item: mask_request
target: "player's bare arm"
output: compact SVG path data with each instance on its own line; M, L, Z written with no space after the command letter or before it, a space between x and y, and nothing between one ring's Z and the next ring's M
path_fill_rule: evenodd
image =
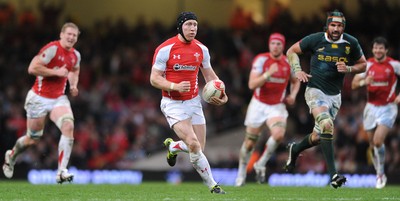
M71 68L73 69L69 72L68 77L70 88L70 94L73 96L77 96L79 93L79 91L77 87L79 79L80 67L76 67L78 68Z
M361 87L365 86L365 82L364 78L360 75L355 75L352 81L351 87L353 90Z
M308 82L308 79L312 77L311 75L306 73L301 69L299 56L297 55L302 54L302 53L299 42L297 42L291 46L287 51L287 55L289 63L291 67L292 71L295 75L298 80L302 82Z
M179 83L175 83L167 80L163 77L164 71L161 71L154 68L153 67L151 73L150 77L150 81L151 85L159 89L167 91L171 91L188 92L190 89L190 81L183 81Z
M206 83L212 80L219 80L218 76L217 76L212 68L200 68L200 72L201 71Z
M346 63L342 62L337 62L336 64L338 72L345 73L360 73L365 72L367 64L365 56L363 55L364 56L360 57L353 66L347 66Z
M352 81L352 86L351 84L352 89L356 89L367 85L372 83L373 81L373 76L367 76L365 79L362 75L358 74L356 75L355 75Z
M274 73L278 71L278 65L279 64L275 63L271 65L268 70L261 74L255 71L251 71L250 75L249 76L249 80L248 85L249 89L253 90L257 88L262 86Z
M400 102L400 94L398 94L395 99L394 102L395 104L399 104Z
M63 77L67 77L68 75L68 70L66 69L66 65L56 68L58 67L56 67L52 69L46 67L44 63L41 60L39 56L35 56L32 60L28 68L28 73L37 76L42 76L47 77L54 76Z
M289 105L293 105L295 102L295 100L299 91L300 87L300 82L299 80L292 76L291 75L290 82L290 94L286 97L286 101Z

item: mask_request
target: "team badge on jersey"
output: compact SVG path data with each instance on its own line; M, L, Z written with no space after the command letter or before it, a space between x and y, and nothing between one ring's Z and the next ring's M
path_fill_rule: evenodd
M350 46L346 46L345 49L345 53L348 54L350 53Z
M194 55L196 58L196 62L199 62L199 59L200 55L197 51Z

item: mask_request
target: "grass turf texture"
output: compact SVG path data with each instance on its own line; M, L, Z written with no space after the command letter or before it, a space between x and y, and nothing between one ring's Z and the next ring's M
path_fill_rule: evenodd
M330 187L319 188L311 187L271 187L267 185L261 185L254 183L247 183L244 187L223 186L223 189L228 192L225 195L211 194L205 186L199 182L185 182L178 185L174 185L163 182L145 182L139 185L97 185L93 184L85 185L76 184L50 185L34 185L26 182L18 181L8 181L2 180L0 183L0 200L5 200L9 201L16 200L20 201L25 200L36 200L41 201L52 200L56 201L63 200L71 200L75 201L82 200L100 201L105 200L112 200L167 201L196 200L218 200L231 201L246 200L250 201L255 200L302 200L306 201L313 200L317 201L334 200L357 200L361 201L368 200L400 200L400 186L387 186L381 190L370 188L346 188L334 189Z

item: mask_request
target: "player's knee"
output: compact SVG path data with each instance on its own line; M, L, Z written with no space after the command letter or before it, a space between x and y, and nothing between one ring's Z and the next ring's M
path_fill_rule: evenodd
M68 131L73 131L74 127L74 118L72 114L65 114L63 115L57 119L56 124L57 127L61 130L62 126L63 127L65 128L62 128Z
M334 126L333 121L329 114L327 113L322 113L316 117L316 120L321 130L321 133L332 134L333 134Z
M253 150L256 144L254 141L246 139L243 144L244 147L246 151L250 151Z
M271 135L275 141L280 142L283 140L284 136L284 132L274 132L276 133L271 133Z
M260 135L256 134L249 133L247 131L245 139L248 141L257 142L259 137L259 136Z
M192 139L187 142L186 142L188 146L189 150L189 152L197 152L201 150L201 146L199 141L196 139L194 138Z
M322 133L333 134L334 128L332 119L327 119L322 121L321 121L320 125Z
M383 144L383 139L374 138L373 141L373 145L376 147L381 147Z
M279 128L286 129L286 123L282 121L278 121L276 122L271 125L271 129L275 128Z
M284 137L285 132L286 128L286 123L281 121L279 121L271 125L270 130L271 130L271 134L276 141L280 142Z
M259 135L256 134L246 133L246 136L244 142L244 146L247 151L249 151L253 150L258 140L259 136Z
M43 129L38 131L29 129L27 129L27 135L28 135L30 139L35 140L36 140L40 139L43 134ZM31 142L27 142L28 144L32 144L36 141L29 141Z

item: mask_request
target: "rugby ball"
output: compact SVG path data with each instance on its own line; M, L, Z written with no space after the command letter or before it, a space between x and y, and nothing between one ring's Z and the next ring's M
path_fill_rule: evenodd
M222 98L223 93L225 90L225 85L223 81L219 80L210 80L204 87L202 93L202 97L204 101L208 103L211 101L211 97L217 97Z

